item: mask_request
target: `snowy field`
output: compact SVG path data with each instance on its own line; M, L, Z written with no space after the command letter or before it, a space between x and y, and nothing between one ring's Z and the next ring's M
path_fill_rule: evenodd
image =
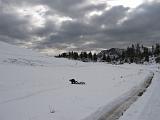
M128 92L135 88L144 82L149 75L150 77L151 71L156 73L157 65L137 65L133 64L115 65L111 65L104 63L82 63L82 62L45 56L41 54L23 48L19 48L0 42L0 110L0 120L95 120L94 118L100 115L98 111L104 110L108 108L112 108L112 103L116 103L121 100L121 96L126 96ZM152 86L149 91L148 91L134 104L127 111L119 120L148 120L146 119L135 119L134 117L139 115L133 112L138 110L145 111L142 109L136 109L137 104L141 104L141 101L144 105L140 108L151 107L144 104L148 102L145 98L152 96ZM70 84L69 79L73 79L87 83L84 85L76 85ZM158 77L158 71L156 75ZM154 88L156 88L156 82ZM158 94L155 98L156 100L157 98ZM150 111L146 111L146 115L147 113ZM142 102L146 100L145 103ZM157 77L153 79L157 79Z

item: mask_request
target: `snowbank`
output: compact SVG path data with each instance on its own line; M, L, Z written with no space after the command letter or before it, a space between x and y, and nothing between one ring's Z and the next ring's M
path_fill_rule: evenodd
M137 100L139 93L143 92L147 88L151 81L153 77L154 73L150 72L142 81L138 86L136 86L129 91L123 94L123 95L116 99L112 102L105 106L98 109L98 111L97 111L86 118L83 120L115 120L120 117L127 108Z
M133 104L125 113L120 119L121 120L159 120L160 118L160 113L159 115L160 107L160 92L157 91L159 91L160 79L160 74L159 70L156 70L157 65L152 68L151 68L154 72L155 74L153 78L152 83L148 89L147 90L141 98L140 96L140 99Z

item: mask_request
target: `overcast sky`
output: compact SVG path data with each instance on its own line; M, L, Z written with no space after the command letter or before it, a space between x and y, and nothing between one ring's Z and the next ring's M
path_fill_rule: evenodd
M0 0L0 41L4 41L13 44L21 45L22 46L35 49L49 53L55 53L64 51L75 50L99 50L107 48L118 47L125 47L133 43L142 43L149 46L156 43L160 42L160 0Z

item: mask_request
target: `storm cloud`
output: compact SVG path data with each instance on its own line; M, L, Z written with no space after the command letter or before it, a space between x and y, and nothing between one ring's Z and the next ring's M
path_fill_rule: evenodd
M33 0L0 0L0 41L3 41L14 44L20 44L27 47L40 50L40 51L53 49L60 50L95 50L108 48L113 47L123 47L132 43L142 43L148 45L160 42L160 13L160 2L156 1L148 2L144 2L140 5L135 8L126 7L122 5L110 6L107 1L105 2L97 2L90 0Z

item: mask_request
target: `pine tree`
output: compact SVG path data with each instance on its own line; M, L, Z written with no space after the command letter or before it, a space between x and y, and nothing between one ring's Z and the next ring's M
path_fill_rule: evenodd
M131 57L134 58L135 58L135 49L134 44L132 44L131 53Z
M105 62L106 62L106 57L105 52L102 57L102 61Z
M152 45L151 55L153 56L154 55L154 51L155 51L154 45Z
M93 56L93 61L97 62L97 56L95 52Z
M79 59L77 58L79 57L77 52L74 52L73 55L73 59L75 60Z
M81 52L79 56L82 61L87 61L85 60L89 61L87 60L88 56L87 52Z
M93 58L91 57L93 57L91 52L89 52L88 55L88 59L92 61Z
M83 56L86 60L87 59L87 55L88 57L87 52L83 52Z
M120 57L121 60L124 60L126 56L126 51L123 51Z
M154 51L155 56L158 56L160 53L160 45L158 44L156 44L155 53Z
M148 62L149 62L149 55L146 55L145 57L145 61Z
M108 55L106 59L106 62L111 62L111 59L109 55Z
M140 45L138 43L136 46L136 54L139 59L140 57L141 52L140 49Z
M83 58L83 53L81 52L79 56L82 61Z
M72 52L69 52L69 59L73 59L73 55Z
M68 57L67 56L67 53L62 53L61 57L62 56L64 58Z

